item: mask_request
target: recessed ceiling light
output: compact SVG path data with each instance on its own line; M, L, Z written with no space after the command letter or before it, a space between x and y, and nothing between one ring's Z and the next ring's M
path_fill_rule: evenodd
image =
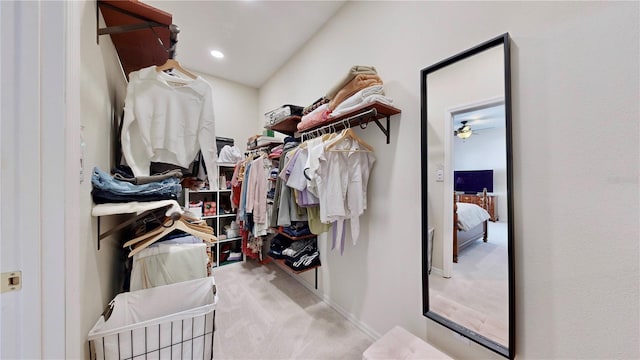
M221 52L217 50L212 50L210 53L213 57L218 58L219 58L219 59L224 57L224 54Z

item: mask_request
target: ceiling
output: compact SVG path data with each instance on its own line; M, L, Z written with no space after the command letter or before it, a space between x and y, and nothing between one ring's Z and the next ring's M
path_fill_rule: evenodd
M480 109L466 112L458 113L453 116L454 125L453 128L458 129L463 125L461 121L466 121L466 124L470 125L473 131L485 130L497 128L505 128L505 108L504 103L499 105Z
M187 69L208 74L249 86L258 88L316 33L340 8L346 1L274 1L248 0L226 1L186 1L142 0L148 5L172 14L174 24L180 28L175 58ZM222 51L226 56L222 59L213 58L209 52L214 49Z

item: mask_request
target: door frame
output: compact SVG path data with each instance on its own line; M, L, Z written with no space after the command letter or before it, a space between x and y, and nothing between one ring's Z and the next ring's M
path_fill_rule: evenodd
M444 147L445 151L444 158L444 183L443 190L444 208L445 214L453 214L453 195L454 191L453 180L453 150L454 142L452 136L444 135ZM456 114L490 107L503 104L505 100L505 96L498 96L457 106L446 110L445 115L444 134L453 134L454 130L453 121ZM453 245L452 241L445 241L453 238L453 216L445 216L443 220L444 231L443 232L444 239L442 248L443 252L443 262L442 277L449 278L453 276Z
M79 122L77 101L69 97L78 83L71 81L79 72L77 64L66 60L79 58L79 41L73 41L73 46L69 47L69 40L80 35L67 24L77 6L72 2L34 1L30 2L0 2L0 69L2 73L0 149L4 172L0 172L0 197L2 201L0 227L0 245L2 249L1 271L22 270L22 289L0 295L1 311L1 327L0 358L67 358L67 300L71 284L67 284L65 269L77 268L78 260L65 256L79 239L77 227L73 221L78 209L71 200L77 191L77 184L69 180L77 180L77 160L71 161L80 151L72 149L80 137L73 138L74 128L72 119Z

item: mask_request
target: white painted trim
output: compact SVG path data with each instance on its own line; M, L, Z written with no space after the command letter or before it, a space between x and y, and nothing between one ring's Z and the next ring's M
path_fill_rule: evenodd
M39 208L41 223L41 250L43 255L41 259L42 317L42 358L65 358L65 245L66 237L65 224L65 212L61 210L65 203L66 180L64 175L65 161L64 152L66 140L65 135L65 119L66 49L65 2L41 1L39 13L47 15L40 17L39 52L40 86L40 177L41 203Z
M81 36L82 2L66 2L65 12L66 18L66 37L65 100L67 105L65 115L65 161L64 171L65 181L65 202L64 206L65 220L65 310L65 359L80 359L87 334L82 334L81 315L81 291L80 287L81 261L79 246L81 240L79 226L77 221L80 217L80 194L79 190L80 159L82 154L80 140L80 116L81 112L80 103Z
M434 267L432 267L431 270L431 275L437 275L443 277L444 277L444 273L442 269Z
M442 248L443 254L442 260L443 272L442 277L449 278L452 276L453 266L452 256L453 252L453 217L452 215L454 210L453 205L453 181L452 177L453 172L452 168L453 158L452 154L453 146L453 140L451 135L453 132L453 113L449 109L445 114L444 135L444 162L443 166L444 170L443 197L444 201L443 232L443 244Z
M4 89L0 109L2 113L2 169L9 170L0 173L2 177L2 233L2 271L22 270L22 290L2 294L0 298L2 313L2 335L0 346L0 358L43 358L42 334L43 322L42 293L42 258L41 203L42 199L40 183L41 173L41 110L40 95L41 74L40 61L41 41L40 32L41 2L0 1L2 21L0 35L2 39L2 63L0 84Z
M362 331L374 341L383 336L374 330L365 323L361 321L355 316L336 303L328 296L324 294L319 290L317 290L311 285L304 281L301 277L291 273L288 269L285 268L277 262L272 262L287 274L300 283L317 297L328 305L333 309L344 317Z
M451 108L447 110L447 113L454 115L459 113L473 111L504 104L505 101L504 96L499 96L462 105Z
M0 4L0 71L3 69L3 63L2 59L4 58L3 51L3 43L1 34L5 31L4 30L2 18L3 8L2 4ZM4 324L3 317L3 312L2 310L4 307L2 303L2 298L0 298L0 353L0 357L2 357L2 351L3 341L1 340L6 338L3 334L3 328L5 328L1 324ZM2 228L3 218L2 206L0 206L0 250L2 250L3 245ZM0 159L2 158L2 135L3 113L0 109ZM2 180L2 160L0 160L0 200L0 204L2 204L2 195L3 191ZM1 101L3 95L2 76L0 72L0 75L0 108L2 104ZM0 254L0 272L3 272L4 270L1 265L3 261Z

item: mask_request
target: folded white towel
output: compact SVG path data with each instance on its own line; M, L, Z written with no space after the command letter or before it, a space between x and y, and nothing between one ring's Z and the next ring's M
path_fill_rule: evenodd
M334 118L339 117L356 109L366 104L370 104L375 102L379 102L388 105L392 105L393 101L392 99L380 94L373 93L364 97L358 93L357 93L346 100L342 103L330 114L330 118ZM367 90L363 89L362 91Z

